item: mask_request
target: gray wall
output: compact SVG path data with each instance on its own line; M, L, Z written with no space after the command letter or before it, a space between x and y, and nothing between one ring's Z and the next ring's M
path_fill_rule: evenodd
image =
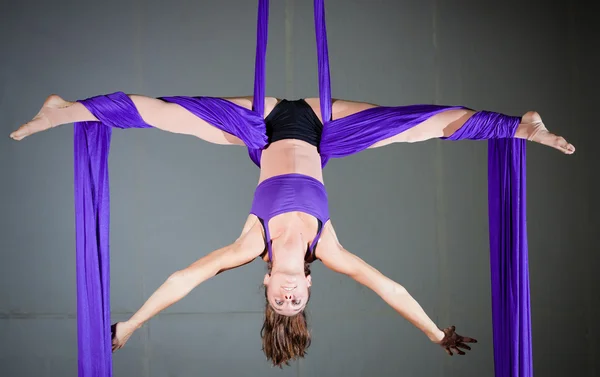
M260 376L489 376L493 374L487 218L487 147L485 142L431 142L397 145L330 162L325 172L336 230L345 246L409 289L440 326L452 325L481 341L468 356L449 358L371 292L317 264L313 267L314 289L309 309L314 341L307 358L281 371L268 365L261 354L259 332L265 302L259 287L265 266L257 262L211 280L146 325L114 357L115 376ZM579 150L571 157L532 143L528 147L528 202L534 360L536 376L593 376L599 373L598 245L593 233L598 228L597 156L592 155L597 128L598 32L589 9L563 1L542 8L531 1L357 1L327 0L327 13L334 97L392 105L419 103L457 104L518 115L535 108L551 129L569 138ZM34 116L46 95L55 92L71 100L119 90L150 95L245 95L252 94L256 1L202 1L64 1L59 2L3 1L0 6L0 225L0 376L76 376L75 276L72 171L72 127L66 126L15 143L6 136L21 123ZM211 145L193 138L152 130L115 132L110 159L112 198L112 305L114 320L126 319L170 273L236 238L248 211L258 172L242 148ZM297 99L318 94L311 0L272 1L268 66L268 94Z

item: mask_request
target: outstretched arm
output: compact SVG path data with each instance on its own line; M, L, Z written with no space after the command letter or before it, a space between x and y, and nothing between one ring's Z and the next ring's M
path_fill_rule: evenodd
M150 297L143 305L128 321L120 323L112 330L116 332L113 337L113 350L119 349L124 345L135 330L139 328L151 318L183 298L192 290L203 282L223 271L235 268L250 262L262 253L264 249L264 243L260 227L252 225L250 216L242 235L232 244L220 249L216 250L201 258L187 267L172 274Z
M337 272L345 274L374 291L387 303L411 323L425 333L432 342L439 344L452 356L452 351L463 354L457 347L471 349L463 342L474 342L474 339L460 337L454 331L453 327L442 330L432 321L420 305L408 292L404 287L384 275L357 256L345 250L339 242L332 227L330 222L324 231L318 247L319 256L327 267Z

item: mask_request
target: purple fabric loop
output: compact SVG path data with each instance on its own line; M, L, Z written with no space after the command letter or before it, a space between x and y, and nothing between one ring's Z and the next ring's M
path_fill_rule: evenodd
M510 116L498 113L486 111L479 111L469 118L462 127L455 132L450 137L441 139L456 140L485 140L507 138L513 138L521 120L520 117Z
M110 94L97 96L83 100L78 100L98 119L100 124L103 124L109 127L124 128L150 128L152 127L143 120L129 96L122 92L117 92ZM91 125L93 123L98 124L98 122L90 122Z

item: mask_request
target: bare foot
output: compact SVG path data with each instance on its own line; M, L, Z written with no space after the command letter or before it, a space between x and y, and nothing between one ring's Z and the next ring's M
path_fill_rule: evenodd
M571 144L567 142L564 138L549 132L543 123L539 113L532 111L528 111L522 118L522 122L518 127L515 137L535 142L552 147L566 154L573 154L575 151L575 147Z
M41 109L35 117L30 121L22 125L15 131L10 134L10 137L15 140L19 141L26 137L38 132L40 132L59 125L57 118L57 110L70 106L74 103L63 100L59 95L52 94L46 99Z

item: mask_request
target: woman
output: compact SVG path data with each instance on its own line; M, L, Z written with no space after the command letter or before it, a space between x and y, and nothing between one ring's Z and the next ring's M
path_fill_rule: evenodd
M251 211L240 235L234 242L203 257L189 266L172 274L129 320L113 325L113 351L124 346L134 331L159 312L181 299L202 282L224 271L244 265L259 257L268 263L268 272L263 279L266 299L264 324L261 332L264 352L274 365L280 366L303 355L311 340L304 312L310 297L311 283L309 264L318 259L334 271L347 275L371 289L410 322L426 334L431 341L442 346L449 355L465 353L476 340L458 335L453 327L440 330L405 289L347 250L340 243L330 220L322 172L323 161L319 150L324 123L319 115L320 101L316 98L294 101L265 98L264 116L269 142L260 159L260 175ZM151 126L171 132L192 135L212 143L228 145L245 145L238 136L225 132L190 112L183 106L168 100L122 94L120 100L137 111L142 121ZM103 111L92 107L90 102L68 102L53 94L46 101L37 116L10 135L16 141L35 133L67 123L98 120ZM411 128L373 143L369 149L397 142L414 142L437 138L452 138L477 112L464 108L449 108L426 117ZM547 131L538 113L528 112L515 123L515 127L508 134L512 137L531 140L557 149L566 154L574 154L575 148L564 139ZM332 120L344 119L377 108L374 104L337 100L332 105ZM218 99L249 111L253 106L253 97Z

